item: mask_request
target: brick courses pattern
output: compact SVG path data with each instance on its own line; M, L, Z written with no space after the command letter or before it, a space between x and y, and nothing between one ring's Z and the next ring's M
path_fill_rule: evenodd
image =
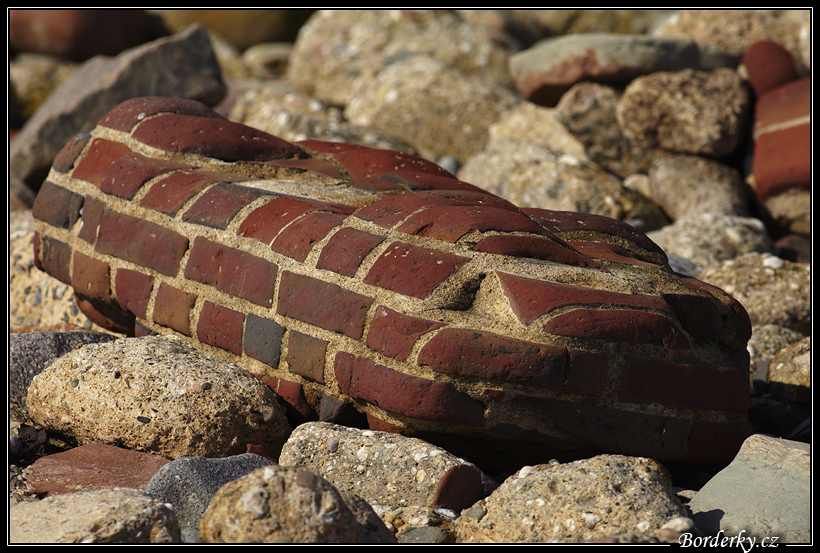
M406 154L317 141L291 143L227 120L195 101L137 97L113 109L94 130L74 138L58 156L34 204L36 266L73 287L81 307L92 320L131 334L176 333L205 351L241 365L267 383L305 419L348 403L376 426L420 435L454 435L504 451L504 441L524 442L535 451L602 450L667 459L727 461L749 433L746 341L751 333L747 314L733 298L712 286L674 274L658 246L626 224L600 216L519 208L456 178L430 162Z

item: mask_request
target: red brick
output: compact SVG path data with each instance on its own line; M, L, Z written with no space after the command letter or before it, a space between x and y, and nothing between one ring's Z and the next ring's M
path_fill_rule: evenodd
M577 251L561 240L535 236L503 235L487 236L471 248L475 251L518 257L532 258L547 261L586 268L592 268L607 271L593 260Z
M200 341L220 348L237 355L241 355L243 343L243 334L244 314L215 304L209 301L204 302L197 324L197 336Z
M424 334L445 326L445 324L400 314L383 306L378 306L375 312L368 331L366 345L371 349L388 356L402 361L406 360L415 342Z
M260 161L300 157L306 157L304 151L291 143L251 127L224 119L183 114L161 114L144 121L132 131L132 136L137 140L148 145L168 152L196 154L227 161Z
M188 293L166 284L162 283L159 288L155 297L152 318L155 323L168 327L188 336L191 336L190 321L190 313L194 306L197 298L195 294Z
M747 48L739 65L744 68L747 80L758 98L768 91L796 79L797 73L794 61L789 51L779 44L769 40L762 40L754 43Z
M218 178L214 175L207 173L182 171L174 173L153 184L140 203L140 205L168 215L174 216L185 203L212 183L234 180L225 176Z
M453 190L454 191L423 191L411 194L389 194L377 201L356 210L354 214L358 218L372 222L384 228L392 228L410 215L426 208L434 208L440 206L458 206L491 207L514 211L518 211L514 205L502 199L484 192Z
M484 331L449 328L440 331L423 347L418 356L418 364L430 366L434 372L462 377L477 378L487 381L506 382L550 389L560 389L563 383L568 351L563 347L524 341Z
M64 283L71 284L70 269L70 265L72 250L70 246L65 243L47 236L43 236L39 243L39 247L35 251L35 260L39 259L37 266L38 268ZM39 258L37 254L39 250Z
M253 238L267 245L271 245L283 228L299 217L307 213L320 211L337 214L350 214L354 209L345 205L322 201L288 196L282 196L254 210L244 219L239 228L238 235Z
M375 262L363 282L405 295L422 299L430 295L439 284L456 272L467 262L469 258L435 250L414 246L400 242L393 242Z
M371 251L385 239L383 237L348 227L341 229L332 236L323 249L317 262L317 268L329 270L348 277L354 276L360 264Z
M281 345L281 341L284 334L285 328L272 320L249 313L246 318L243 347L245 354L274 368L279 367Z
M468 183L459 180L451 176L447 176L412 170L405 169L391 172L382 175L379 180L386 181L401 185L406 189L410 191L433 190L462 190L487 193L480 188Z
M327 283L310 277L288 272L284 272L281 278L277 310L278 314L305 322L331 331L340 333L357 340L362 338L367 312L373 300L367 297L344 289L331 283Z
M111 255L155 270L167 276L175 276L178 270L180 262L188 246L187 238L153 223L124 214L107 211L101 217L96 248L99 253Z
M721 289L715 286L693 278L680 276L680 280L690 289L699 292L705 292L714 296L728 306L730 323L734 330L735 337L735 341L745 345L751 336L752 330L752 325L748 314L745 309L736 299L725 292Z
M97 231L106 206L105 202L99 200L87 194L84 199L82 210L82 224L78 236L82 239L90 244L95 244L97 236Z
M115 288L118 304L125 310L132 313L141 318L146 318L148 301L153 288L153 277L144 273L123 268L118 268L115 274Z
M575 349L568 349L568 358L562 391L573 394L599 397L603 395L608 373L609 358L606 353L594 352Z
M555 442L556 450L562 446L572 449L587 449L590 454L601 451L661 459L677 459L683 454L688 438L689 420L646 413L626 411L604 405L595 405L555 399L519 395L509 399L505 404L511 412L521 412L532 413L527 428L522 428L519 432L530 436L530 441ZM511 424L506 430L513 434L515 426ZM726 461L722 458L713 458L712 461ZM562 444L559 436L565 437Z
M80 179L90 183L99 188L105 174L113 164L122 156L131 152L128 146L120 143L98 138L92 139L92 141L86 154L76 167L72 173L72 178Z
M305 260L315 243L322 240L328 233L342 224L348 215L342 214L319 212L305 214L288 226L276 237L271 245L272 250L287 256L300 262Z
M636 344L657 344L669 349L691 349L694 345L678 326L662 315L643 311L620 309L608 309L602 310L586 308L578 308L550 319L544 326L544 331L551 334L595 340Z
M295 418L301 421L316 420L317 416L314 410L306 399L302 385L298 383L276 378L269 376L262 376L256 375L261 381L272 389L281 399L280 403L285 409L289 420Z
M689 294L668 293L663 295L664 300L672 309L680 322L682 327L693 338L711 341L717 341L720 337L720 311L713 298L699 295Z
M407 375L378 364L371 360L342 352L336 355L334 370L341 391L352 398L366 401L388 412L422 420L476 427L483 426L483 404L458 391L449 383Z
M732 460L738 453L743 443L752 433L752 428L748 419L741 422L693 422L690 432L689 443L686 453L682 456L682 460L688 462L713 462L717 460L727 462Z
M288 353L286 359L290 370L294 373L321 384L325 384L324 373L325 357L328 343L327 341L294 331L290 331L288 341Z
M299 142L298 145L309 151L328 154L348 172L351 177L380 177L385 174L401 170L411 170L446 177L453 177L450 173L434 163L415 155L387 150L378 150L357 145L308 140Z
M731 361L722 363L684 364L642 359L626 358L623 364L618 397L619 401L646 405L655 404L670 408L724 411L746 411L749 406L749 393L748 370L742 370Z
M438 483L432 505L434 509L439 508L450 509L457 513L470 507L484 496L484 488L481 471L476 467L464 464L451 467L441 478Z
M135 332L135 325L136 321L134 315L123 311L113 304L75 294L74 299L79 310L93 323L101 327L111 331L129 336L134 336Z
M71 229L80 216L84 201L83 196L46 180L42 185L32 207L32 216L36 219L58 228Z
M628 250L617 245L606 242L601 242L581 240L568 240L567 244L572 247L582 255L586 257L600 261L605 261L650 268L659 268L662 260L658 257L652 258L648 258L641 254Z
M241 209L259 197L267 194L263 191L230 183L220 183L215 185L201 195L183 215L182 220L189 222L220 229L225 229Z
M278 267L273 263L240 250L227 247L202 237L196 237L184 273L185 277L212 286L221 291L247 300L263 307L272 307L275 284Z
M581 286L544 281L497 272L504 292L507 297L514 312L521 322L529 324L548 312L557 308L569 305L604 306L611 305L627 307L650 308L668 311L668 307L662 298L637 294L628 294L595 289Z
M601 215L563 211L556 211L537 208L522 208L521 210L542 225L548 230L557 234L569 242L571 237L576 240L580 236L598 233L608 236L624 239L654 254L661 256L665 259L665 254L662 249L653 242L645 235L627 223Z
M215 111L200 102L186 99L147 96L129 99L119 104L106 115L98 124L102 126L128 132L137 124L158 113L176 113L221 119L225 119Z
M130 200L134 195L148 180L168 172L192 167L188 165L167 160L149 158L135 152L130 152L122 156L113 162L102 178L100 185L100 191Z
M78 251L74 255L71 285L76 293L90 299L96 299L106 302L110 302L110 268L108 264L104 262L88 256Z
M61 173L68 173L74 166L75 162L91 138L90 132L81 132L71 138L56 156L52 164L53 169Z
M492 231L513 232L546 233L542 228L531 219L520 212L490 207L466 206L441 206L434 209L426 209L412 215L397 227L397 231L419 236L432 238L454 243L465 234L475 231L481 232Z

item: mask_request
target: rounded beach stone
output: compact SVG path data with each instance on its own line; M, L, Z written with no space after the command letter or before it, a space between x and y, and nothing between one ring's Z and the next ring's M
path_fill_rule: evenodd
M331 484L308 469L297 467L282 467L273 465L261 468L222 487L213 498L200 523L200 530L205 543L350 543L355 541L357 529L356 518L339 493Z
M660 528L669 520L687 514L671 490L671 479L665 468L652 459L611 455L601 455L589 459L563 464L556 462L534 466L526 466L510 477L484 501L465 512L457 522L457 531L460 541L466 543L555 543L569 543L588 542L597 538L635 532L645 534Z
M196 455L217 457L244 452L247 444L263 445L277 455L290 431L284 412L278 403L276 394L247 371L198 351L180 338L152 336L140 338L124 338L108 344L87 345L64 356L34 378L27 395L27 405L32 419L47 427L73 437L80 443L100 442L114 444L171 458Z
M744 134L750 103L749 93L735 69L722 68L707 72L688 69L675 72L658 72L636 78L626 88L617 108L617 120L624 134L631 140L646 148L657 147L674 152L696 154L719 158L731 154L737 147Z
M47 498L41 501L19 503L9 511L9 542L14 543L102 543L115 544L180 543L180 531L173 511L169 505L153 499L141 490L125 488L114 488L65 494Z

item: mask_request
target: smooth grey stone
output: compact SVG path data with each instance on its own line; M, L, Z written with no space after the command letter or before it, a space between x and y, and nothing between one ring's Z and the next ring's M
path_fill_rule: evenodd
M252 452L223 458L181 457L163 466L150 480L145 490L153 498L172 504L180 526L183 541L187 543L201 543L199 532L200 520L216 492L224 485L262 467L275 464L270 460Z

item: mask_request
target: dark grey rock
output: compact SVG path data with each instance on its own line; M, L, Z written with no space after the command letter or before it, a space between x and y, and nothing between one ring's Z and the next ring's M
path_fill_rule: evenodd
M262 456L249 453L222 458L183 457L166 464L152 477L145 490L153 498L172 504L181 529L183 541L189 543L200 543L199 523L211 500L218 490L225 484L248 474L257 469L274 463Z
M47 367L51 362L75 349L78 345L93 343L109 342L115 340L117 336L95 331L73 331L69 332L44 332L10 333L9 338L9 365L8 369L9 409L11 417L24 422L27 416L25 400L28 388L33 378Z
M46 176L54 158L71 137L84 130L89 130L109 111L124 100L141 96L161 96L190 98L213 106L224 97L226 89L207 31L197 24L172 35L123 52L114 58L97 56L84 63L52 94L26 123L10 144L9 163L11 194L30 204Z

